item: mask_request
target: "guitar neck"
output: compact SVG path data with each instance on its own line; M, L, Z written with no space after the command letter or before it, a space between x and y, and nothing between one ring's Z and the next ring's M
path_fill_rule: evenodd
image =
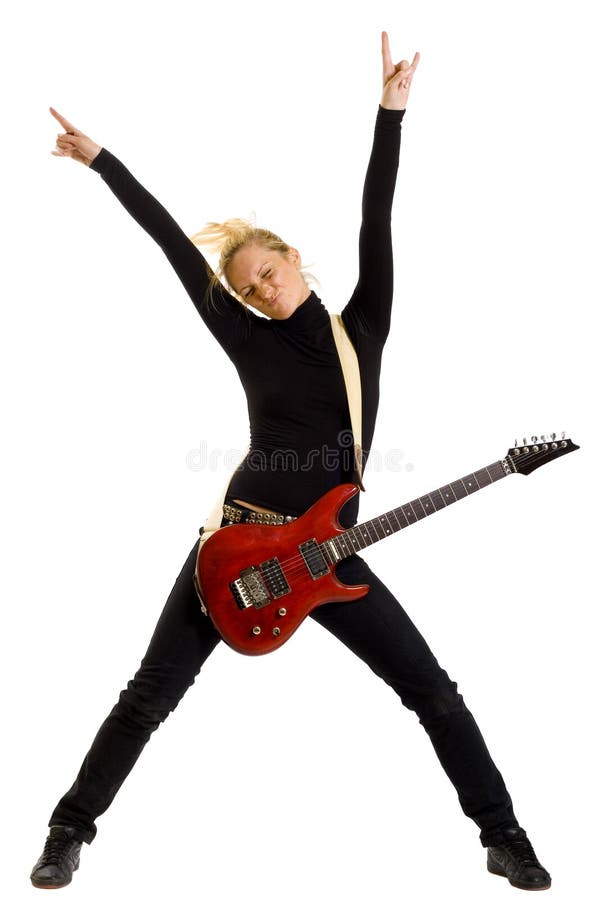
M510 457L493 463L405 504L367 521L349 528L344 533L324 542L324 547L332 562L336 562L404 528L501 479L515 470Z

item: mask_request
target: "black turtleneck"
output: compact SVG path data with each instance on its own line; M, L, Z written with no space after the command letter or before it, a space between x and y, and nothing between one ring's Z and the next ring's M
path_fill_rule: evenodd
M236 367L246 393L252 446L234 473L225 499L235 498L293 515L303 514L326 490L342 482L354 480L351 425L344 381L328 313L314 290L286 320L269 319L255 314L222 287L214 288L212 301L206 294L212 271L205 258L159 202L135 179L128 169L104 147L89 166L98 172L126 209L162 248L201 316ZM373 144L364 184L359 249L359 278L354 291L341 316L358 355L362 392L362 441L365 463L372 441L379 398L379 379L382 351L389 330L393 289L393 266L391 236L391 212L399 157L402 111L378 108ZM346 528L357 521L358 495L343 508L339 521Z

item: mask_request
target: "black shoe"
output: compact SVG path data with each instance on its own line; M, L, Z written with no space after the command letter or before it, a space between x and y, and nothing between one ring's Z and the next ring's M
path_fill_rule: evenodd
M547 870L542 867L538 860L524 829L517 827L503 829L504 842L500 845L487 848L487 868L490 873L507 877L511 885L525 890L542 890L551 887L551 878Z
M72 879L72 874L79 866L79 859L82 842L74 838L74 831L72 827L56 825L50 827L50 831L45 843L43 852L33 868L30 877L33 885L40 888L58 888L69 884Z

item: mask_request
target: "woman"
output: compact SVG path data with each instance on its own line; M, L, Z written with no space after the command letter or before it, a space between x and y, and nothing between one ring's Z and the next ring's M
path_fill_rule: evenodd
M300 253L272 233L236 220L210 226L189 239L161 205L136 180L118 159L50 109L67 133L58 135L55 155L78 160L98 172L122 204L163 249L204 321L235 365L247 395L253 445L229 482L220 526L236 521L261 521L261 513L278 514L280 522L303 513L332 486L356 479L354 461L344 449L350 421L345 385L327 311L302 274ZM460 694L394 596L356 553L338 563L337 574L342 582L370 584L369 595L358 601L325 604L312 612L312 617L341 640L394 689L404 705L416 712L457 792L462 809L479 826L481 843L488 848L488 870L508 877L515 887L538 889L550 886L550 876L540 865L526 835L517 822L506 787ZM107 809L150 736L175 707L220 639L209 618L202 614L193 581L199 540L195 541L162 612L140 667L99 730L73 784L54 809L43 853L30 875L37 887L58 887L69 883L77 866L82 842L91 843L96 833L95 819ZM367 458L375 425L381 355L389 329L392 297L391 213L399 156L401 125L418 57L393 65L386 32L382 33L383 91L376 119L373 145L364 186L359 247L359 281L341 316L357 353L362 383L363 453ZM219 271L213 272L196 247L209 242L221 250ZM339 519L345 528L357 522L358 493L343 508ZM291 450L298 465L292 467L282 460Z

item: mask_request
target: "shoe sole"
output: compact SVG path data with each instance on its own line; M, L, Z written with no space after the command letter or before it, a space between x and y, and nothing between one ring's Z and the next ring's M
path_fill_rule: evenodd
M33 876L30 876L30 879L34 887L42 889L59 889L63 887L68 886L72 881L72 876L66 881L57 884L50 883L36 882ZM79 862L74 866L73 871L76 871L79 867Z
M32 881L33 886L40 889L59 889L63 887L68 886L71 882L71 881L60 883L62 884L43 884L37 883Z
M506 878L512 886L525 890L532 890L536 891L549 889L552 884L535 886L536 885L523 884L509 878L503 870L495 867L488 862L487 867L488 872Z

